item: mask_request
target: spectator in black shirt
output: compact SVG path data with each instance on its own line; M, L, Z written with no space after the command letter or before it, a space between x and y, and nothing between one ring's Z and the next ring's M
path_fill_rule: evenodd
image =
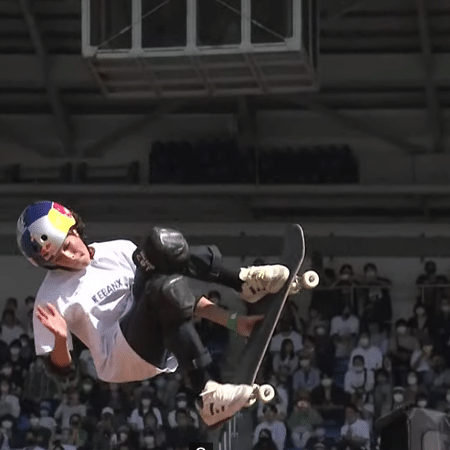
M435 261L427 261L424 266L424 273L418 276L416 280L416 284L418 288L418 298L424 305L428 311L432 314L439 312L439 305L442 298L448 296L448 288L441 285L449 285L449 280L443 274L437 274L437 267Z

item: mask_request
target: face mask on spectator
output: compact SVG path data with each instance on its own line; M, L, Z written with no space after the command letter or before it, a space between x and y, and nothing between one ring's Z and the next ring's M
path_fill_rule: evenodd
M400 326L396 328L396 330L399 335L403 335L406 334L407 329L406 326Z
M409 385L416 385L417 383L417 377L413 375L409 375L411 376L408 376L407 381Z
M359 343L362 348L368 348L370 343L369 338L365 337L364 337L360 339Z
M397 393L393 395L394 401L398 403L404 402L403 401L404 397L403 394L399 393Z
M416 312L417 316L422 317L425 315L425 309L420 307L416 309Z
M310 367L310 360L308 359L301 359L300 361L300 365L302 368L306 368Z
M145 398L141 400L142 405L145 407L149 407L151 403L151 399L147 398Z
M321 380L321 382L322 386L327 387L331 386L332 384L332 379L330 378L325 378Z
M12 347L10 350L11 355L18 356L20 352L20 348L18 347Z
M93 385L89 383L84 383L83 386L83 391L86 392L91 392L93 388Z
M187 401L185 400L181 400L177 402L177 407L181 409L183 409L187 407Z
M322 336L326 334L326 331L324 327L317 327L316 330L317 335Z
M30 418L30 422L31 426L37 426L39 423L39 418L33 417L34 418Z
M2 427L7 430L11 429L13 425L14 424L10 421L6 421L2 422Z
M2 374L7 375L5 376L10 376L12 373L12 368L10 367L6 367L2 369Z
M360 373L364 371L364 365L358 364L354 365L353 364L353 368L354 372Z
M441 308L441 310L445 313L450 312L450 305L442 305Z
M153 436L144 436L144 442L148 449L149 448L154 448L155 444L155 440Z
M147 380L143 380L141 383L142 386L147 387L150 385L150 380L146 379Z
M119 434L119 438L121 442L123 442L127 440L128 436L128 434L124 432L123 432Z
M425 408L427 405L427 400L420 400L417 402L417 406L420 408Z
M317 437L321 437L325 436L325 429L323 428L317 428L315 432L316 436Z
M368 270L366 273L366 278L370 279L374 279L376 276L376 272L372 270Z
M3 393L7 393L9 390L9 385L4 384L3 383L0 387L1 392Z

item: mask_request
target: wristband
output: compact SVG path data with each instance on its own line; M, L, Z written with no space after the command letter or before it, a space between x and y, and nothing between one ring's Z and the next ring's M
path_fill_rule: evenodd
M228 320L226 327L232 331L234 331L236 334L237 332L237 313L233 313Z

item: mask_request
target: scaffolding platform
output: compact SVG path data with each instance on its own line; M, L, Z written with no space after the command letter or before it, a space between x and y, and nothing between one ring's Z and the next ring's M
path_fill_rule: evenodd
M281 94L318 91L319 87L318 70L318 14L316 0L283 0L276 4L281 9L268 17L262 5L266 4L268 11L273 2L263 0L215 0L178 0L170 10L171 0L123 0L123 9L118 8L116 2L109 3L104 0L83 0L82 6L83 20L83 55L102 92L109 98L173 98ZM219 9L210 9L217 2Z

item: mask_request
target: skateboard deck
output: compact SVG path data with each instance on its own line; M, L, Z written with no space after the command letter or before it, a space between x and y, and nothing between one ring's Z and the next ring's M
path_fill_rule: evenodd
M244 348L239 358L240 364L233 377L233 382L237 384L253 384L256 378L264 357L269 347L270 342L288 296L288 291L295 277L300 269L305 257L305 242L303 230L299 224L294 224L289 226L286 232L281 257L279 263L286 266L290 270L290 275L284 286L278 293L267 295L259 301L252 304L248 304L248 315L265 315L264 320L255 327Z

